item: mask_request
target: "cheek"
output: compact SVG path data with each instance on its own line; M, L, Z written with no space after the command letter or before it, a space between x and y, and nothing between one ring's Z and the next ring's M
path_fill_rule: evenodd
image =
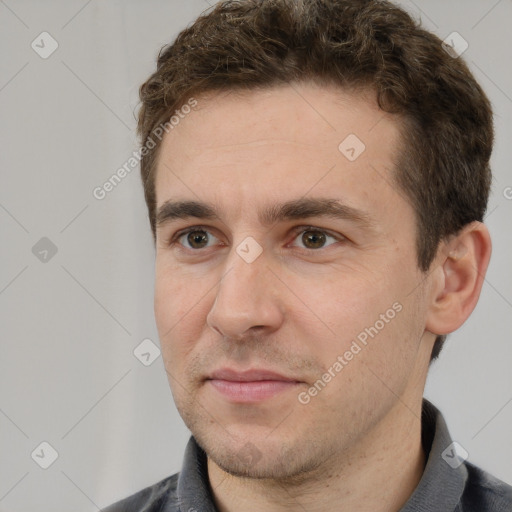
M335 333L345 339L353 336L366 327L370 321L372 323L377 319L381 309L385 309L391 306L387 290L382 288L382 283L377 279L361 279L359 275L354 277L341 275L322 286L312 303L318 311L318 315L324 322L328 324Z
M155 284L154 307L155 318L161 341L164 342L166 338L166 334L177 321L181 314L176 309L180 303L178 299L177 289L174 283L171 283L166 280L159 279L158 274Z
M183 318L203 294L199 286L199 282L183 275L183 272L179 269L166 263L163 257L159 260L158 257L155 272L155 287L154 304L155 318L159 329L164 328L169 329Z
M373 361L379 365L385 360L396 357L396 353L402 351L407 334L412 334L413 326L405 317L414 316L415 312L411 310L411 296L407 299L398 280L382 275L364 279L359 275L352 276L344 275L325 283L313 294L304 282L300 288L302 296L307 297L307 303L315 314L307 325L303 320L297 319L301 324L307 339L311 339L313 343L322 337L322 344L317 343L315 348L316 356L325 368L329 368L336 361L337 357L347 354L351 367L359 367L358 362ZM327 333L326 338L319 333Z
M155 319L166 366L170 365L175 366L178 361L183 361L184 357L193 347L193 340L200 338L200 332L204 323L198 320L198 316L203 314L208 297L204 297L204 293L195 286L191 286L189 281L171 277L173 273L156 271L154 306Z

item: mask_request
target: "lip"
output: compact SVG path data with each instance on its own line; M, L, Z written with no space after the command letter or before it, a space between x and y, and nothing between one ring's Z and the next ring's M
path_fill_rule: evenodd
M206 378L210 380L221 380L237 382L271 381L298 382L296 379L284 376L276 372L264 369L251 369L243 371L238 371L227 368L223 368L214 371Z
M273 397L293 388L298 385L300 381L266 369L253 369L242 371L238 371L228 368L224 368L212 372L206 379L207 384L210 384L216 391L230 402L239 403L253 403L262 401Z

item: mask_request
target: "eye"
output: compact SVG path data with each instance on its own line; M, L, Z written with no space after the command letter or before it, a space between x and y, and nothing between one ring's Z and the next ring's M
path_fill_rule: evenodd
M302 229L298 234L295 240L299 240L304 245L299 247L307 249L321 249L341 240L343 237L338 238L334 236L330 235L326 232L317 228L311 227L306 229L300 228ZM327 242L332 241L329 243Z
M295 230L296 234L294 240L291 245L302 249L311 250L316 250L325 248L332 244L345 240L342 235L335 236L330 234L324 230L318 228L301 226ZM219 239L215 236L207 229L200 226L196 226L176 234L170 242L170 245L178 244L189 250L196 251L218 245L222 245Z
M219 240L207 230L195 227L184 232L177 236L175 240L186 248L188 249L197 250L207 248L215 245L215 241L219 242Z

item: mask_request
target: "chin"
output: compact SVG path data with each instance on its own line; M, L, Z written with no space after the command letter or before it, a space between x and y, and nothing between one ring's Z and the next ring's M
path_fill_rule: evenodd
M223 440L216 436L214 439L212 433L204 435L198 432L193 433L196 440L206 453L211 461L226 473L236 477L259 479L286 480L301 479L301 475L305 475L320 467L326 461L311 443L295 442L286 437L269 439L267 433L260 435L248 435L236 438L223 430ZM304 444L308 445L309 449L304 449Z

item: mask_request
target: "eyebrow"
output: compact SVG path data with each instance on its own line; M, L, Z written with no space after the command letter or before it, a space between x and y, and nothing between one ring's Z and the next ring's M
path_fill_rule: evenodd
M313 217L321 217L347 220L353 222L363 228L371 228L375 225L368 213L345 204L336 199L326 198L302 198L279 204L270 205L260 212L258 217L261 224L269 226L275 223L290 220L295 220ZM222 220L214 205L207 203L187 200L177 201L168 200L157 209L156 220L157 228L173 220L195 218L209 220Z

